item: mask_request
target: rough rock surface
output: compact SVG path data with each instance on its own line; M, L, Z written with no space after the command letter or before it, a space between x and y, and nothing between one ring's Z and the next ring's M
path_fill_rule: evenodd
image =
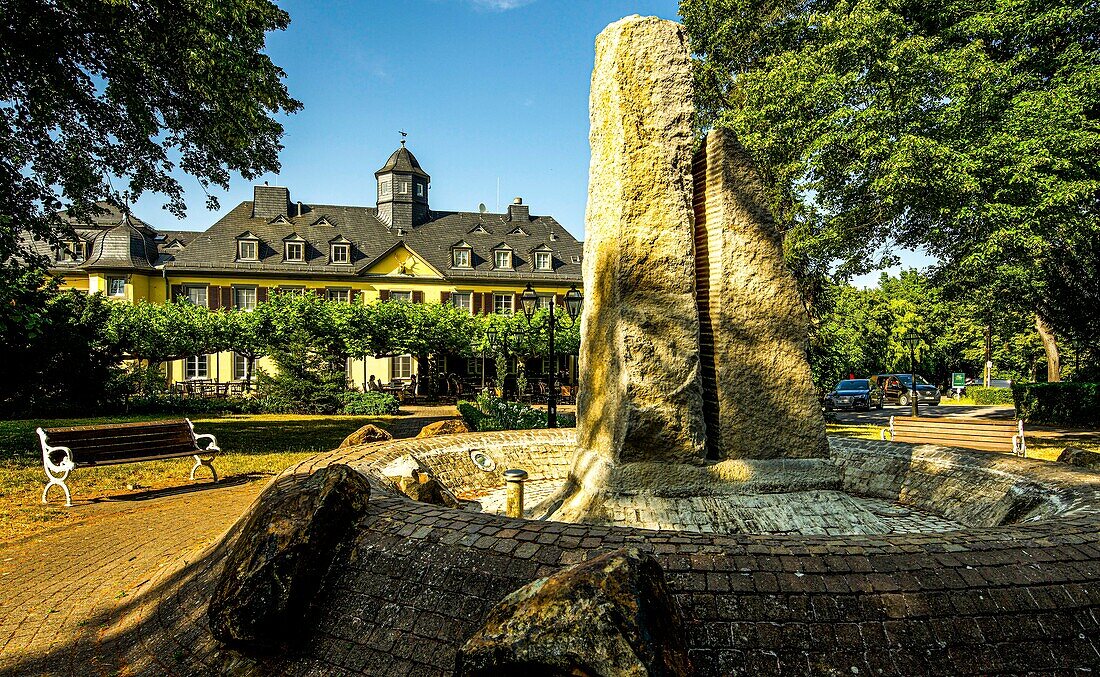
M338 448L354 446L376 442L387 441L393 439L392 435L388 432L372 424L366 424L356 431L346 437L339 446Z
M407 454L395 460L382 469L383 476L392 481L396 489L408 497L419 502L455 508L462 505L456 496L432 473L428 467L415 457Z
M465 643L457 658L456 671L457 676L527 674L535 675L632 676L680 676L694 673L683 642L682 625L659 563L649 555L633 548L616 550L533 582L510 594L494 607L482 627Z
M416 437L419 438L426 438L444 435L466 433L471 432L461 419L449 419L451 420L438 421L423 427Z
M805 344L810 324L793 277L784 262L780 236L775 227L762 183L747 153L732 133L717 128L708 134L704 148L696 155L694 191L702 362L708 453L713 458L825 457L828 453L825 424L811 378Z
M310 611L310 604L319 590L339 547L366 509L371 489L365 476L345 465L335 463L309 475L287 475L271 485L259 496L231 548L224 570L212 593L208 613L211 631L218 640L236 649L268 651L292 644Z
M590 99L591 153L583 278L586 301L582 318L580 363L585 382L578 403L578 445L611 462L647 459L698 463L704 456L704 443L693 250L691 167L693 123L693 87L690 60L683 28L674 22L635 15L609 25L597 38Z
M1100 470L1100 453L1076 447L1065 447L1059 455L1057 461L1080 467Z

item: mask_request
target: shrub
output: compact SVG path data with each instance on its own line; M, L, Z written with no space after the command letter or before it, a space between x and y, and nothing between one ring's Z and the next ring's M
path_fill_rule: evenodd
M1031 423L1061 425L1079 427L1100 427L1100 383L1072 382L1057 382L1053 383L1037 383L1014 385L1012 389L1015 400L1016 416Z
M399 402L392 394L379 392L348 392L341 397L342 405L342 413L352 415L374 416L398 414L399 409Z
M153 415L161 414L187 416L197 416L231 414L263 413L263 402L256 399L244 397L214 398L183 397L165 393L134 396L127 403L126 412L130 414Z
M975 405L991 405L1014 404L1013 390L1009 388L999 388L979 386L968 386L966 389L966 396L971 399Z
M522 430L546 427L547 415L545 411L517 402L509 402L488 394L480 394L475 403L460 401L457 406L466 426L472 431ZM576 417L570 414L558 414L557 420L559 427L576 427Z

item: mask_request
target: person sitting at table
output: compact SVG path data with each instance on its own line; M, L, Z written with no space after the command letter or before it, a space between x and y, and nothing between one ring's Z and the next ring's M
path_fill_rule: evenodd
M414 397L418 395L418 390L419 386L416 374L411 374L409 378L409 391Z
M368 387L369 391L380 392L382 391L382 386L379 380L376 380L376 377L372 374L369 379Z

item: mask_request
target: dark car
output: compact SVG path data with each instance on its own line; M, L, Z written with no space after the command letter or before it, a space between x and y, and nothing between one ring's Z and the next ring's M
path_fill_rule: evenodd
M888 402L906 406L911 403L912 391L912 374L879 374L870 378L882 389L884 398ZM918 402L922 404L939 405L941 400L941 393L937 387L929 383L919 375L916 375L917 385Z
M825 396L824 402L826 410L841 409L863 409L868 410L872 407L881 409L883 405L883 393L870 379L847 379L839 382L835 389Z

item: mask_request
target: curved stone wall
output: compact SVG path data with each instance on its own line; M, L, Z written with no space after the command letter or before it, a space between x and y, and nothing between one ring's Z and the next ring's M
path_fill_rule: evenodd
M833 439L832 454L843 469L844 488L943 508L962 495L982 506L959 514L971 527L945 533L868 536L719 535L520 520L417 503L388 493L384 480L372 479L373 495L352 541L320 593L322 614L304 625L303 646L291 655L244 656L221 648L206 631L205 606L234 534L183 568L167 572L155 583L161 595L146 600L140 614L143 643L132 658L150 672L186 673L254 669L267 673L450 674L458 647L475 632L496 602L525 583L630 543L654 554L665 570L671 591L684 616L689 652L701 675L822 674L913 674L971 675L1087 671L1100 664L1100 518L1100 474L1043 462L932 447ZM447 470L444 456L473 448L496 448L498 471L529 445L550 452L573 445L568 430L486 434L383 443L318 456L287 471L300 474L337 461L368 471L410 452L455 478L467 471L459 466Z

